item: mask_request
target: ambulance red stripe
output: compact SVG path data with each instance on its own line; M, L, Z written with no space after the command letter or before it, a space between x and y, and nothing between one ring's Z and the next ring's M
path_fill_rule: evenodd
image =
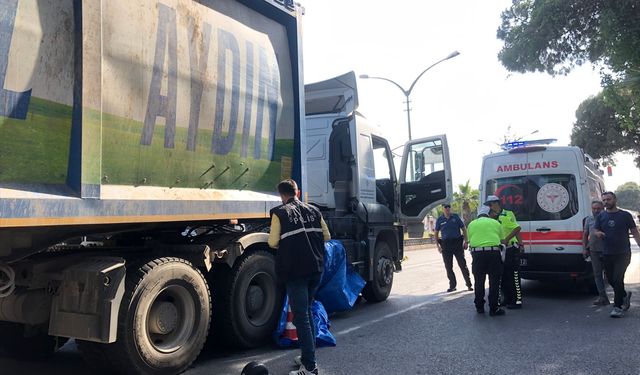
M525 241L524 244L527 245L539 246L544 245L570 245L581 246L582 244L581 242L577 241L557 241L547 242L535 241L533 242Z
M582 231L559 231L539 232L521 232L522 237L524 241L550 240L582 240Z

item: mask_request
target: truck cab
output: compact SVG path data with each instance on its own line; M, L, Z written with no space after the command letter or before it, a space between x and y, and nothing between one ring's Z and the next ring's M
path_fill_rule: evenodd
M421 238L424 232L423 219L436 205L451 200L452 188L447 141L444 135L414 140L406 143L401 161L396 160L388 142L378 128L371 126L366 118L357 111L358 99L355 74L350 72L341 76L322 82L305 85L306 178L303 188L304 199L320 208L334 237L341 239L347 248L348 258L370 283L374 284L378 277L386 289L376 297L370 294L368 299L385 299L390 289L390 274L401 268L405 228L410 238ZM386 253L388 259L380 259L380 252ZM396 173L396 164L401 167ZM377 247L385 249L376 251Z

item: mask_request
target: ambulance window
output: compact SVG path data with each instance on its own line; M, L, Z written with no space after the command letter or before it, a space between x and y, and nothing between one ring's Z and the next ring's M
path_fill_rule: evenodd
M518 221L533 221L564 220L572 217L578 213L577 187L574 175L534 175L530 176L514 177L496 179L487 181L487 195L495 195L499 197L503 208L513 211Z
M535 221L558 220L564 220L572 217L578 213L578 208L577 185L574 175L561 174L555 175L533 175L528 177L529 183L527 193L527 203L531 210L529 220Z
M503 208L514 212L518 220L525 220L524 217L528 217L528 209L525 198L525 192L527 188L527 179L524 175L520 177L512 177L495 179L487 181L487 195L497 195L501 200L501 205Z

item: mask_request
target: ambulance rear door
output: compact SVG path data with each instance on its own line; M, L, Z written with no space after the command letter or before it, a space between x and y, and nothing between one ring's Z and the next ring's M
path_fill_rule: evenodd
M528 215L527 197L528 175L526 168L528 164L528 157L527 153L516 153L504 152L485 156L483 164L481 189L483 190L482 199L486 199L488 195L497 195L500 199L500 203L502 208L513 212L521 228L521 233L525 233L530 232L530 223L526 220ZM530 250L525 247L525 251Z
M567 148L563 149L550 149L539 152L528 153L528 182L526 188L526 214L518 220L528 220L531 228L523 233L523 239L528 248L528 252L536 254L580 254L582 250L582 223L583 215L580 214L583 190L582 186L586 179L580 174L583 170L581 161L575 149ZM567 270L555 269L549 271L569 271Z

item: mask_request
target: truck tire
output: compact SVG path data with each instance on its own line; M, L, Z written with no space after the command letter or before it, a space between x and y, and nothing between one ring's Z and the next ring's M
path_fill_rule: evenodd
M385 301L390 294L393 283L393 278L395 269L391 251L387 242L381 241L376 243L373 266L375 267L373 274L373 280L369 280L362 291L362 296L369 302L375 303Z
M120 306L118 321L117 342L110 344L103 344L81 341L79 347L88 363L101 370L125 374L156 375L173 375L184 371L198 356L207 338L211 315L211 298L208 285L200 271L184 259L167 257L152 260L139 267L134 267L127 272L124 296Z
M4 321L0 323L0 357L5 357L26 360L45 360L49 358L61 347L69 340L61 337L49 336L45 327L35 327L29 329L23 324Z
M219 277L214 279L214 294L215 298L214 309L214 332L223 334L227 343L231 343L234 347L249 348L256 347L268 341L275 328L283 299L283 290L278 286L275 270L275 260L272 254L264 250L258 250L245 253L236 263L232 269L224 275L224 280Z

